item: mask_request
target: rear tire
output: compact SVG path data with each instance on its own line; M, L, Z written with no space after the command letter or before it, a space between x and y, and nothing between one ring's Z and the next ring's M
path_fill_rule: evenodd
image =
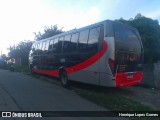
M70 83L68 79L68 77L66 71L62 70L64 71L60 71L60 74L59 78L61 83L63 87L68 88Z

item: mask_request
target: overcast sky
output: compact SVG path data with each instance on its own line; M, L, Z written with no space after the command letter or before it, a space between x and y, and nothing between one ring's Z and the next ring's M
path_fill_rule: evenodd
M160 21L160 0L0 0L0 51L3 53L7 53L6 49L11 45L17 44L19 42L25 40L34 40L34 36L33 32L43 31L45 25L49 26L57 24L59 28L63 28L64 32L65 31L75 28L83 27L83 26L109 19L113 20L122 17L126 19L134 18L137 13L141 13L143 15Z

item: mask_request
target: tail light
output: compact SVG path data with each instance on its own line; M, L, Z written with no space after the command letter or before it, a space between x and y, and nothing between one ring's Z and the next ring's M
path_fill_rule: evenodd
M109 62L108 60L110 68L112 72L113 75L114 73L115 61L109 58Z

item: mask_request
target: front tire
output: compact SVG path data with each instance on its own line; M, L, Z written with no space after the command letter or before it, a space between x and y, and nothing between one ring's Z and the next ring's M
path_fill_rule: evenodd
M61 71L60 74L59 78L61 83L63 87L68 88L70 83L68 79L68 77L66 71Z

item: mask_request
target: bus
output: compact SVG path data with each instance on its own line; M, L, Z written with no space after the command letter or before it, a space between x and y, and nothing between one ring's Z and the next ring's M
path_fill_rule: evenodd
M74 29L39 41L35 41L32 46L29 55L29 67L32 73L38 73L58 77L64 87L67 87L71 81L76 81L91 84L109 87L122 87L134 85L138 84L142 81L143 75L143 47L139 33L137 29L123 23L116 21L107 20L97 23L78 29Z

